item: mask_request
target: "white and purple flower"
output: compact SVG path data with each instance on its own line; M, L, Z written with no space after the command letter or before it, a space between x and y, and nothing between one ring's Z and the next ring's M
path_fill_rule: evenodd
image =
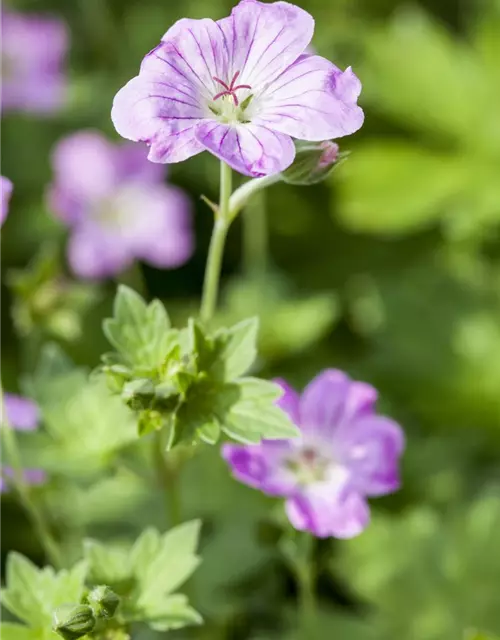
M2 110L18 110L35 113L50 113L58 110L64 105L67 81L64 69L64 63L68 48L68 33L65 23L59 19L40 15L15 13L4 9L1 16L2 49Z
M392 493L400 487L398 462L404 448L404 437L400 426L391 419L375 414L377 391L366 383L353 381L341 371L327 370L317 376L306 388L301 397L284 382L279 381L284 391L279 403L301 430L301 438L279 441L264 441L258 445L224 445L223 455L238 480L267 494L286 498L286 512L291 523L297 530L306 530L318 537L350 538L362 532L369 522L369 508L366 498Z
M139 74L118 92L113 105L112 118L117 130L123 137L150 145L149 160L160 163L180 162L206 149L242 174L257 177L279 173L291 165L295 156L294 140L321 141L352 134L363 124L363 111L356 103L362 86L350 68L343 72L326 59L306 52L314 32L314 20L307 12L287 2L263 3L253 0L242 0L229 17L218 21L183 19L174 24L164 36L161 43L144 58Z
M2 407L2 422L5 420L11 428L21 431L31 431L37 428L39 420L39 410L36 404L28 398L14 394L4 393ZM44 471L40 469L26 469L23 471L25 479L28 484L36 485L44 483L46 479L46 475ZM5 477L10 478L14 477L12 467L6 466L1 468L0 485L0 493L6 492L8 484L5 480Z
M9 208L9 204L13 189L13 185L11 181L7 178L3 176L0 176L0 226L4 222L7 216Z
M186 262L192 254L194 242L191 224L191 206L186 194L179 188L164 184L164 168L147 161L145 149L129 143L116 145L97 132L83 131L68 136L57 145L53 154L54 181L49 190L50 206L60 219L70 227L70 237L67 250L69 264L76 275L83 278L96 279L110 277L123 271L138 258L160 268L175 268Z

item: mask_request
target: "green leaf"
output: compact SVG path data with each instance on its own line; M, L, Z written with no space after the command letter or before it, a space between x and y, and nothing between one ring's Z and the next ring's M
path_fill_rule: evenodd
M167 532L162 538L159 550L148 569L141 577L141 592L139 604L144 606L149 600L153 601L158 594L163 595L171 593L177 588L194 572L200 561L199 557L196 552L201 524L199 520L185 523Z
M251 318L235 325L227 330L223 330L215 336L216 343L220 345L217 359L209 372L215 378L222 381L229 382L234 380L247 372L254 362L257 356L257 339L259 324L258 318Z
M172 345L171 324L163 304L158 300L154 300L148 306L139 294L124 285L120 285L115 300L113 318L105 320L103 327L106 336L110 342L122 355L132 365L150 369L154 369L162 363Z
M42 640L44 636L44 632L38 629L33 629L29 627L15 624L16 623L0 623L0 635L3 640Z
M156 603L154 607L149 608L145 611L147 616L146 621L152 629L159 631L164 631L181 628L187 626L202 624L202 618L193 608L189 606L186 596L178 594L167 598L160 602Z
M450 155L438 155L427 150L401 142L373 141L357 148L351 159L342 166L338 173L340 193L342 204L339 211L343 222L350 228L359 231L384 234L396 234L407 233L428 225L443 216L447 209L456 199L457 187L467 180L466 165Z
M120 585L127 582L130 577L131 572L128 564L129 555L126 549L103 544L94 540L88 539L84 541L84 556L88 564L89 570L89 578L96 584L106 584L121 594Z
M40 626L46 623L47 617L43 596L39 589L40 571L32 562L20 554L13 552L8 555L6 570L6 576L7 588L1 591L1 598L2 604L21 620L26 622L33 626Z
M211 379L221 382L229 382L246 373L255 360L257 353L256 342L257 344L258 318L252 318L239 323L228 329L220 329L212 336L207 337L198 323L190 320L191 340L191 346L197 357L198 370L206 372Z
M157 530L150 528L145 530L135 542L130 553L130 563L132 573L142 582L145 578L150 566L159 552L161 544L161 540L160 535Z
M282 394L279 386L274 383L254 378L243 378L237 383L240 393L240 398L231 408L225 417L222 428L229 436L241 442L248 443L256 443L263 439L284 439L297 437L300 433L298 429L283 410L276 406L273 402Z

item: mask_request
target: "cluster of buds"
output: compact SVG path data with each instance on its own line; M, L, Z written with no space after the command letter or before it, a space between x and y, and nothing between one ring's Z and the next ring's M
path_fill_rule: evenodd
M65 604L57 608L53 615L53 630L65 640L77 640L88 634L99 631L113 618L120 603L120 598L108 586L102 585L94 588L84 596L81 604Z

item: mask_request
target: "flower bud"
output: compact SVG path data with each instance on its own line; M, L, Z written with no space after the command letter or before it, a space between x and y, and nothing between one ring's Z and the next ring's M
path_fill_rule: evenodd
M102 585L96 587L90 592L86 598L94 613L97 618L103 618L108 619L113 617L120 602L120 597L107 586Z
M281 174L282 179L287 183L295 185L311 185L322 181L327 178L337 162L339 155L339 148L337 144L331 141L315 142L308 142L296 141L296 156L292 165Z
M94 614L91 607L87 605L79 605L67 604L61 606L56 609L53 615L53 630L66 640L76 640L89 633L94 630L96 622Z

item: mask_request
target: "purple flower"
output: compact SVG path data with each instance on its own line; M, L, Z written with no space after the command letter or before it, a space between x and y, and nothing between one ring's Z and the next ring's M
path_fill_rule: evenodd
M6 421L12 429L23 431L29 431L33 430L38 426L39 418L39 411L37 406L31 399L14 394L4 393L2 410L5 414ZM44 471L39 469L25 469L24 474L27 483L37 485L42 483L46 480L46 475ZM13 477L13 471L11 467L7 466L1 468L0 485L0 493L6 492L8 485L4 480L4 476Z
M323 57L305 53L313 35L315 21L306 11L286 2L267 4L252 0L244 0L234 8L230 17L218 21L182 19L169 29L158 46L144 58L139 74L120 90L114 101L112 116L116 129L123 137L150 144L149 159L154 162L175 163L207 150L244 175L258 177L281 172L293 162L295 151L293 138L309 141L320 141L352 134L361 127L364 115L356 103L362 85L349 67L344 73Z
M3 176L0 176L0 189L1 193L0 208L0 226L4 222L7 216L9 207L9 203L13 188L12 182L7 178Z
M46 480L46 475L44 471L40 469L26 469L23 471L25 480L28 484L33 485L38 485L43 484ZM12 478L14 474L11 467L6 466L1 468L0 485L0 493L5 493L8 489L8 481L7 483L3 477Z
M37 405L30 399L16 394L4 393L4 406L5 416L9 425L14 429L24 431L34 430L38 426L39 418L39 411Z
M293 440L265 441L258 445L224 445L223 455L238 480L267 494L286 498L286 510L289 520L296 529L306 530L319 537L349 538L359 534L369 522L369 509L366 498L391 493L399 488L398 461L404 447L404 437L401 429L392 419L375 414L376 390L366 383L352 381L345 373L335 370L326 370L317 376L300 396L285 383L280 381L284 394L278 403L301 429L301 437Z
M49 192L50 206L71 229L67 251L69 264L76 275L85 278L103 278L115 275L131 265L136 258L161 268L173 268L181 265L189 259L193 250L190 204L184 192L178 188L163 184L164 169L147 161L144 148L128 143L120 145L113 144L98 132L84 131L68 136L55 147L52 160L55 177Z
M37 15L25 15L4 10L2 14L2 110L19 110L36 113L48 113L61 108L65 98L66 80L63 69L64 61L68 47L68 35L66 25L61 20Z

